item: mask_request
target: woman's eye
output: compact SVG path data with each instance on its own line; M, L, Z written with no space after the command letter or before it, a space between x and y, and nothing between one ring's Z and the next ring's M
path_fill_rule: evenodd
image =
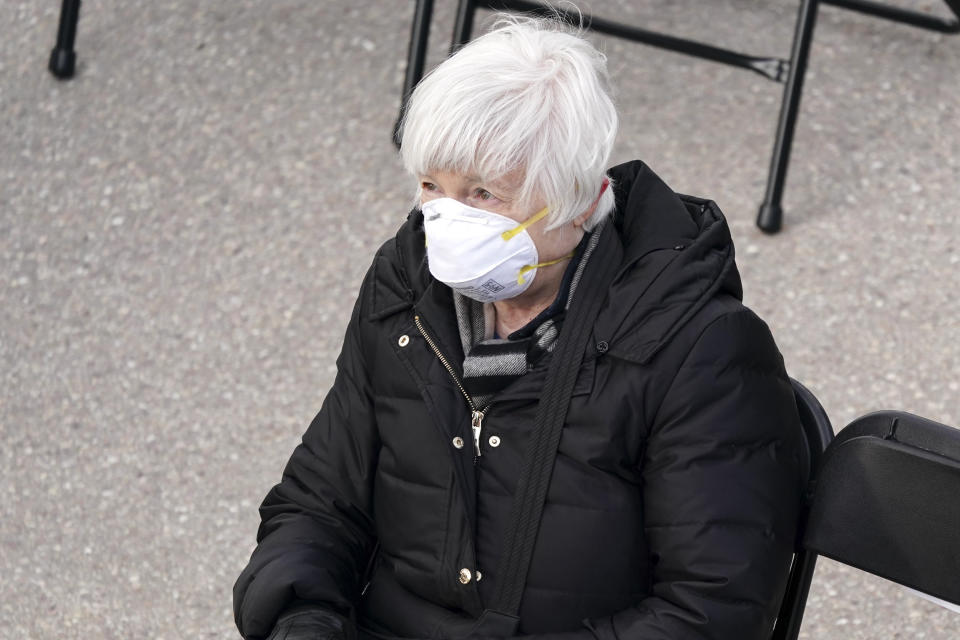
M422 190L432 192L437 190L437 186L433 183L424 181L421 185Z
M478 200L486 201L494 198L494 196L488 191L484 189L477 189L475 196Z

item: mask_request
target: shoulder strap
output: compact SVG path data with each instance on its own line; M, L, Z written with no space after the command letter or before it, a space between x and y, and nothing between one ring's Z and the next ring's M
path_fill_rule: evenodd
M611 247L617 240L613 224L602 224L593 256L584 272L561 329L561 336L550 364L535 420L533 433L525 459L530 461L520 477L511 512L511 522L498 568L497 588L489 608L512 617L517 617L538 532L555 459L571 396L596 318L618 266L611 257L618 254Z

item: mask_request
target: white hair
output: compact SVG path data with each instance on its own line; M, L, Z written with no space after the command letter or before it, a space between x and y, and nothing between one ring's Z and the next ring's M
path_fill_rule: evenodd
M555 19L501 16L491 31L471 42L430 72L412 93L403 121L401 155L405 168L416 177L439 171L478 175L484 181L493 181L519 168L523 181L517 199L521 207L541 197L549 207L548 228L560 227L590 209L600 194L618 126L618 116L610 95L605 56L575 32ZM614 209L613 188L606 188L585 228L590 230Z

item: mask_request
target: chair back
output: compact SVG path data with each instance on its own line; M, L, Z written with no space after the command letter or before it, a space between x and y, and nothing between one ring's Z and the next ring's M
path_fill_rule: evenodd
M772 636L772 640L795 640L798 636L804 608L816 563L816 554L805 549L802 545L803 533L802 524L805 520L816 479L815 475L824 454L834 436L832 426L822 406L810 390L796 380L791 379L800 418L805 447L807 475L809 479L804 496L804 504L801 514L801 528L797 536L797 546L789 574L786 588Z
M795 640L799 632L816 555L823 555L957 606L960 602L960 430L904 412L886 410L861 417L840 431L814 466L808 510L802 528L802 547L795 557L788 587L772 636L775 640Z
M808 477L811 481L816 480L813 476L827 447L834 438L833 428L825 411L813 393L797 380L791 379L792 384L801 422L802 429L809 457L809 470Z
M954 604L960 604L960 430L904 412L884 411L861 416L840 432L823 457L803 541L806 549Z

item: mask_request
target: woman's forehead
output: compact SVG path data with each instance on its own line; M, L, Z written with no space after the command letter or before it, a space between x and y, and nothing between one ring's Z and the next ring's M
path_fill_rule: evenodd
M495 176L485 175L477 169L462 170L454 169L441 169L435 168L426 171L423 177L435 178L436 180L492 186L516 192L521 190L524 184L525 172L519 169L515 169L504 174Z

